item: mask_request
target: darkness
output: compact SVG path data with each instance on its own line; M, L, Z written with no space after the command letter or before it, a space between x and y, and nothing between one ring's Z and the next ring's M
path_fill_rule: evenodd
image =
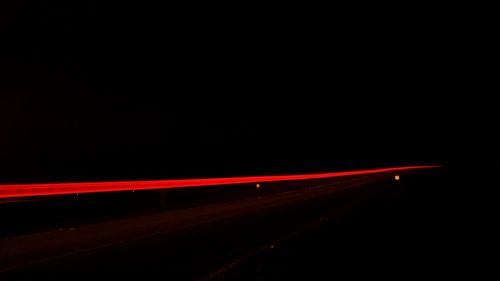
M186 4L182 6L140 1L91 0L33 1L0 1L0 183L21 183L160 179L313 173L412 165L444 165L440 168L316 180L167 189L127 191L0 199L0 273L9 276L50 274L52 280L111 272L116 277L158 277L180 280L204 276L221 266L234 265L223 280L299 280L358 274L391 276L440 274L465 276L463 271L486 275L493 246L496 197L488 195L497 186L486 180L498 175L498 132L495 73L497 67L493 18L458 4L437 6L354 3L352 7L337 6L309 7L292 4Z
M481 157L496 161L493 145L493 104L486 97L489 93L486 81L493 77L482 44L489 46L482 33L464 17L460 22L442 15L453 15L452 7L423 14L401 6L400 12L374 13L371 7L317 9L313 11L296 7L252 7L204 6L172 7L114 1L82 1L19 2L1 1L2 29L0 103L0 182L17 182L171 178L327 171L411 164L476 165Z

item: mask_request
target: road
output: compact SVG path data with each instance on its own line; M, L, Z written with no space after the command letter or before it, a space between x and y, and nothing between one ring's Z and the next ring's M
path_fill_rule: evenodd
M0 238L0 276L2 280L15 279L29 280L33 278L49 277L53 280L73 278L91 278L107 272L115 276L145 278L162 278L166 280L194 280L217 274L231 268L235 264L244 262L250 253L258 254L260 250L289 235L308 228L319 220L339 216L370 201L377 200L398 187L394 179L394 173L356 176L321 182L304 182L300 188L270 193L257 193L253 196L148 214L121 218L97 223L78 225L74 227Z

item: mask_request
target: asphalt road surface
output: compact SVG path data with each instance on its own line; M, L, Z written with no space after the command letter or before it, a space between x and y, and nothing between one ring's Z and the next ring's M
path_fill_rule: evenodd
M343 229L350 229L360 241L375 234L364 228L361 236L357 228L345 223L346 218L356 217L355 213L369 214L401 202L404 191L405 174L400 181L395 181L393 173L387 173L318 181L305 181L291 188L267 190L265 184L261 187L239 187L243 196L238 196L238 191L233 191L234 196L219 200L203 202L164 210L107 219L103 221L89 222L48 230L27 232L0 238L0 276L2 280L19 279L27 280L45 278L56 280L75 278L95 278L107 273L117 278L132 278L166 280L243 280L257 280L291 279L296 274L289 270L297 267L303 255L298 253L308 252L306 260L312 261L319 258L322 240L328 239L327 233L345 233L342 238L337 237L336 246L354 242ZM338 259L334 264L321 264L323 273L342 263ZM290 253L293 249L301 258L283 260L283 256L294 257ZM306 277L309 273L310 263L298 276ZM339 246L337 250L344 255L350 251ZM410 172L415 177L429 172ZM363 259L352 259L354 263ZM387 228L388 224L377 225ZM366 248L356 250L363 252ZM316 244L311 242L317 238Z

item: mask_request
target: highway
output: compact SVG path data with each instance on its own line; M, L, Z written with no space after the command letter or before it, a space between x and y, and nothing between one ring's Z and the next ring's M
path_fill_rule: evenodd
M266 249L294 233L306 232L312 225L342 216L371 202L377 202L396 191L399 183L394 180L395 171L371 175L363 175L303 182L297 187L277 192L265 192L266 186L248 196L231 198L220 202L207 202L199 205L119 218L95 223L88 223L67 228L61 228L0 238L0 276L2 280L19 279L29 280L44 277L56 280L78 277L91 278L106 273L121 277L133 277L150 279L179 280L215 279Z

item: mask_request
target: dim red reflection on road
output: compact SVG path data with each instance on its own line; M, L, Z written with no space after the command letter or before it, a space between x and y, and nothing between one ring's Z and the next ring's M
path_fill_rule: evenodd
M407 166L405 167L397 167L367 170L347 171L326 173L310 174L288 175L235 177L221 178L187 179L154 180L140 181L91 182L69 183L20 184L10 184L0 185L0 198L30 197L35 196L57 195L104 192L123 191L164 189L189 187L210 186L264 182L289 181L329 178L348 176L382 173L420 169L436 168L441 166Z

